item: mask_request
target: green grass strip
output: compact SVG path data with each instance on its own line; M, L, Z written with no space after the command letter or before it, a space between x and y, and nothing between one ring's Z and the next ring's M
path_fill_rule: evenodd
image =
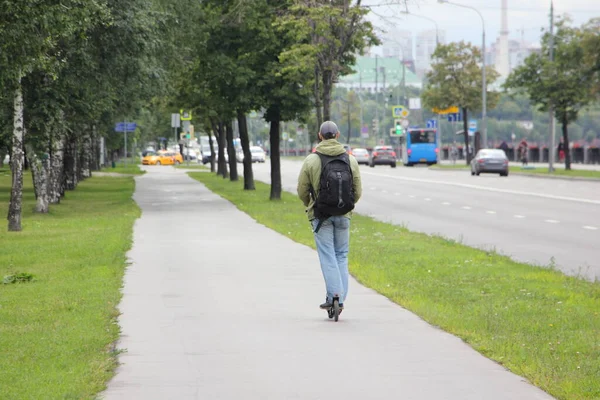
M134 175L142 175L146 173L140 169L140 164L139 160L135 161L130 158L127 163L121 162L116 163L114 168L110 165L101 169L101 172L106 173L116 173Z
M6 219L0 231L0 399L92 399L102 390L114 372L116 358L112 347L119 333L116 317L126 259L125 254L131 246L133 222L141 215L139 209L132 200L134 182L132 177L94 177L80 183L75 191L69 191L59 205L51 205L49 215L33 214L35 203L30 173L25 174L22 232L8 232ZM0 215L6 216L10 193L10 170L0 168ZM2 284L4 276L27 277L32 275L33 279L22 280L18 283Z
M560 399L600 399L600 284L566 276L559 272L516 262L497 254L474 249L446 239L412 232L399 226L376 221L371 218L355 214L352 219L351 234L350 269L353 276L366 286L372 288L436 326L461 338L482 354L500 363ZM208 173L189 173L193 178L205 184L209 189L227 199L262 224L298 242L314 248L314 240L301 203L293 194L283 193L281 201L269 201L269 186L256 181L256 191L243 191L243 182L232 182Z

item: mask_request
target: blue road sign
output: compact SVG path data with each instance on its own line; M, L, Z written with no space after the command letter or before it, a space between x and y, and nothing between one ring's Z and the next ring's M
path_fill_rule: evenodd
M477 120L473 119L471 119L470 121L469 119L468 131L470 136L473 136L475 132L477 129Z
M428 122L427 123L426 127L428 128L437 129L437 120L435 119L430 119L426 121Z
M133 132L137 128L137 124L135 122L129 123L126 124L126 128L125 125L125 123L121 122L116 124L114 130L117 132L123 132L126 130L129 132Z
M450 122L458 122L462 121L462 115L459 113L452 113L447 115L449 116L447 118L449 123Z

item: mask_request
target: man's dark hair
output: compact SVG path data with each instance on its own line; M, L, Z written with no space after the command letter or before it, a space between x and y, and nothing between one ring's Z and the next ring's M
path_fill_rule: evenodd
M322 124L319 131L323 139L333 139L337 135L339 131L337 126L334 122L330 121L326 121L322 123Z

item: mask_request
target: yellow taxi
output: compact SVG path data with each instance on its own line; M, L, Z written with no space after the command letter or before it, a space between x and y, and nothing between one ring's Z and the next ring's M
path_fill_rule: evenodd
M165 150L159 150L158 153L163 154L167 154L173 157L174 157L174 164L177 165L181 164L183 163L183 159L182 155L178 152L176 152Z
M156 153L148 153L142 160L142 165L173 165L182 163L176 158L175 153L169 152L158 152Z

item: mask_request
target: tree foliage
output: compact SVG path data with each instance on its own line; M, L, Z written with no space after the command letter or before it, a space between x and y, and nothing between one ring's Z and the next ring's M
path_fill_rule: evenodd
M468 118L468 112L481 110L482 102L482 70L480 65L481 53L479 49L469 43L459 42L445 45L438 45L432 56L433 60L431 71L427 73L427 84L422 94L422 100L426 107L431 109L436 108L443 109L456 106L463 111L464 135L465 144L468 148L467 124ZM489 65L486 69L486 82L488 86L497 79L498 73ZM499 98L499 93L487 92L487 108L491 109L495 106Z
M551 38L549 33L544 34L542 41L542 51L531 55L525 60L524 64L513 71L504 84L507 89L519 92L525 92L540 111L547 112L553 105L555 116L562 125L563 138L566 155L565 163L566 169L570 169L570 159L568 125L577 120L580 111L594 99L593 92L593 70L585 61L585 53L580 30L569 25L569 19L561 19L557 24L557 31L553 39L554 43L553 60L549 58Z

